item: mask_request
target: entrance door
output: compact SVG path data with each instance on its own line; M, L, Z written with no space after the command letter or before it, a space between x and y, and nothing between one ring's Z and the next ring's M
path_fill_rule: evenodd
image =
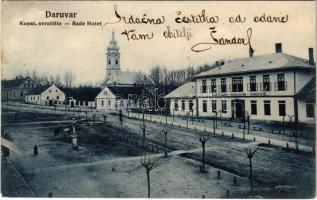
M51 100L49 100L49 106L52 106L53 105L53 101Z
M240 100L236 99L237 100L232 100L233 109L232 116L234 118L240 119L244 118L244 114L245 110L244 107L245 109L245 104L244 100Z

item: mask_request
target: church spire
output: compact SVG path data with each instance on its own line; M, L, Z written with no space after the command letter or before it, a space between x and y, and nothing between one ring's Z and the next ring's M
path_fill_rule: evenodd
M115 40L114 27L112 30L112 37L110 43L108 47L108 49L119 49L118 44L117 46L117 41Z

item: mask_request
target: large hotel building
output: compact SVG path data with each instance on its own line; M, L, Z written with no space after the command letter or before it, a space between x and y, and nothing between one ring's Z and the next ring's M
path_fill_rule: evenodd
M308 49L308 59L304 59L283 53L281 43L275 44L276 52L272 54L257 56L253 56L251 51L249 57L245 58L232 60L225 63L220 63L210 70L199 74L195 76L193 82L187 83L173 91L165 97L169 99L170 105L170 112L176 115L185 115L189 114L201 117L209 117L215 114L224 118L243 118L247 113L252 115L252 119L259 120L282 121L285 116L294 116L294 120L307 123L315 123L315 75L316 71L312 47Z

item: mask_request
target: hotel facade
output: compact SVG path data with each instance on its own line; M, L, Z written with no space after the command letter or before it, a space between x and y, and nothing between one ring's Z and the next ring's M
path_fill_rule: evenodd
M309 47L309 54L308 59L304 59L282 53L282 44L279 43L275 45L276 49L276 53L259 56L253 56L251 51L248 58L237 59L221 64L210 70L196 75L193 83L196 87L195 94L185 95L178 95L183 92L178 88L166 97L170 99L170 112L176 115L184 115L190 113L199 117L210 117L216 114L222 118L241 119L245 117L248 113L253 120L282 121L284 117L293 116L293 120L300 122L311 123L315 123L315 65L313 55L313 49ZM308 94L307 98L300 95L307 87L314 88ZM187 89L183 88L183 91Z

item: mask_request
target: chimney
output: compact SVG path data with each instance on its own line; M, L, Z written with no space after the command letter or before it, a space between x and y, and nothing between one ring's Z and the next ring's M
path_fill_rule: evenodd
M313 48L308 48L309 59L308 60L308 64L313 65L314 65L314 59Z
M276 43L275 45L276 53L282 53L282 43Z

